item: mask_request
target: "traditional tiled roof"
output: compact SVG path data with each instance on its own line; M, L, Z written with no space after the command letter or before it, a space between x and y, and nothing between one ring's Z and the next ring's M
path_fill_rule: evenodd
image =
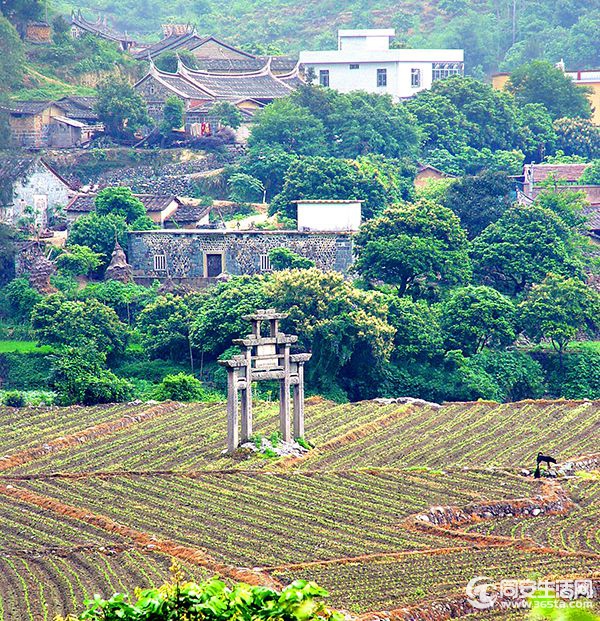
M175 196L171 195L135 194L135 195L144 205L147 212L160 212L167 208L175 200L178 204L182 204ZM95 210L95 203L96 193L89 193L87 194L79 194L72 198L66 207L66 212L77 213L89 213Z
M586 211L585 214L587 218L587 226L590 231L600 232L600 207Z
M217 74L187 69L180 64L178 73L219 99L231 100L242 99L270 100L289 95L293 89L271 73L269 63L259 72L240 74Z
M112 29L104 22L99 19L95 22L90 22L84 18L80 10L76 13L72 13L71 20L73 25L80 29L102 37L109 40L126 43L133 43L133 39L127 35L116 31Z
M149 73L137 82L135 86L139 85L151 77L155 79L172 91L186 99L196 99L203 100L212 99L213 95L185 77L179 74L175 74L159 71L154 64L151 64Z
M247 58L254 59L253 55L211 36L201 36L194 32L190 32L179 35L175 34L164 38L160 41L133 53L134 57L140 60L144 60L149 58L153 59L160 54L166 51L189 50L194 50L209 42L213 42Z
M56 105L65 111L66 115L71 118L79 120L96 121L98 120L98 115L95 111L95 106L97 99L94 97L86 97L68 96L60 99L55 102Z
M191 106L188 111L188 116L192 115L210 117L213 109L217 102L218 101L212 100L213 101L204 102L198 105ZM255 114L256 110L239 107L237 107L245 121L251 121ZM232 101L234 105L239 102ZM246 101L244 98L239 101Z
M587 201L594 207L600 207L600 185L560 185L555 188L534 187L530 197L535 198L542 192L550 190L560 192L570 191L571 192L584 192Z
M524 167L525 178L526 182L530 182L537 184L547 179L548 177L553 176L557 179L569 182L577 182L589 164L585 163L581 164L529 164Z
M8 104L7 108L12 115L36 115L40 113L51 105L52 101L45 100L47 101L13 101Z
M168 220L173 222L180 226L194 225L206 216L213 208L209 206L207 207L187 205L181 205L173 215L168 218Z
M295 69L298 62L297 58L282 56L276 56L272 57L262 57L250 58L228 59L224 58L216 59L197 59L197 69L204 71L218 73L237 73L258 71L264 67L270 59L272 71L276 74L281 73L290 73Z
M71 188L69 182L60 175L48 162L43 159L39 159L35 157L16 157L9 154L0 154L0 181L9 182L13 182L25 176L30 169L38 162L39 162L67 187Z

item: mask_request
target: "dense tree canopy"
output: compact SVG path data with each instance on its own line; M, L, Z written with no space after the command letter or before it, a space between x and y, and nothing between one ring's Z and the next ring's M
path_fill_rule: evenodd
M99 118L105 124L106 132L113 136L118 137L130 135L136 132L140 127L151 124L145 100L126 80L111 78L98 86L98 100L96 106Z
M95 205L96 213L100 216L104 216L111 215L123 218L127 223L131 223L147 214L143 204L140 199L134 196L130 188L126 187L110 187L102 190L98 193L95 199Z
M467 251L467 238L458 218L451 210L426 199L421 199L414 203L406 203L386 209L381 216L365 222L355 239L357 258L355 266L357 272L368 281L380 281L397 286L400 295L407 293L415 294L430 287L458 284L470 277L470 263Z
M553 118L576 117L587 118L591 117L591 108L587 96L588 90L575 84L572 79L561 70L548 61L542 60L536 60L519 67L512 71L507 86L508 90L514 94L518 103L522 105L536 103L543 104Z
M537 205L527 206L515 205L506 211L500 219L486 228L472 243L472 255L475 272L482 283L491 285L502 291L513 294L522 292L533 284L541 282L550 271L567 274L581 274L581 260L580 253L572 232L562 219L553 212Z
M462 225L467 231L470 238L476 237L490 224L499 219L511 204L512 200L511 196L514 184L505 173L484 172L476 176L465 176L449 186L443 199L442 204L453 211L460 219Z

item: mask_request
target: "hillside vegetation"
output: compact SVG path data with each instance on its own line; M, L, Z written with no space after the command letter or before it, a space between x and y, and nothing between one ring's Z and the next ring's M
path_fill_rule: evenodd
M430 0L424 3L413 0L350 0L342 4L334 0L299 2L291 0L234 0L225 4L212 0L143 0L84 0L79 4L73 1L53 0L55 9L66 12L79 6L88 10L89 18L99 10L111 18L115 27L147 37L156 37L162 21L193 22L202 33L215 35L258 52L273 51L291 52L309 48L326 48L335 45L336 29L342 27L394 27L397 31L397 43L402 46L449 47L465 47L468 71L475 73L513 67L532 58L543 56L555 62L563 58L570 67L594 67L600 64L600 47L598 40L600 17L599 7L595 0L538 0L531 2L500 0Z

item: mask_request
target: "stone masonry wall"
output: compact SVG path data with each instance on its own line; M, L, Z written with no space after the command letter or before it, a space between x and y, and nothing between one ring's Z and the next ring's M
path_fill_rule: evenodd
M300 255L313 260L318 268L327 271L331 270L346 273L352 263L352 242L350 236L331 233L303 233L292 231L263 231L259 232L227 231L157 231L130 233L128 260L133 269L134 277L138 279L164 279L167 273L154 271L154 255L165 255L169 277L177 279L197 279L206 277L204 270L204 258L206 254L223 254L224 272L234 275L261 273L261 255L265 255L274 248L285 247Z

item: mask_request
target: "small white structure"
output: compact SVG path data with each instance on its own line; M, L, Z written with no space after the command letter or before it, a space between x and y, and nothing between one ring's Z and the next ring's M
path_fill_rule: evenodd
M359 200L307 200L296 201L297 209L298 231L334 232L357 232L361 223L361 206L363 201Z
M462 75L464 71L464 49L390 49L390 41L396 32L392 29L366 29L362 30L338 30L338 50L326 51L301 51L299 60L306 72L313 70L318 83L323 86L333 88L341 92L348 92L357 90L390 95L396 100L410 97L419 91L429 89L434 81L457 74Z

